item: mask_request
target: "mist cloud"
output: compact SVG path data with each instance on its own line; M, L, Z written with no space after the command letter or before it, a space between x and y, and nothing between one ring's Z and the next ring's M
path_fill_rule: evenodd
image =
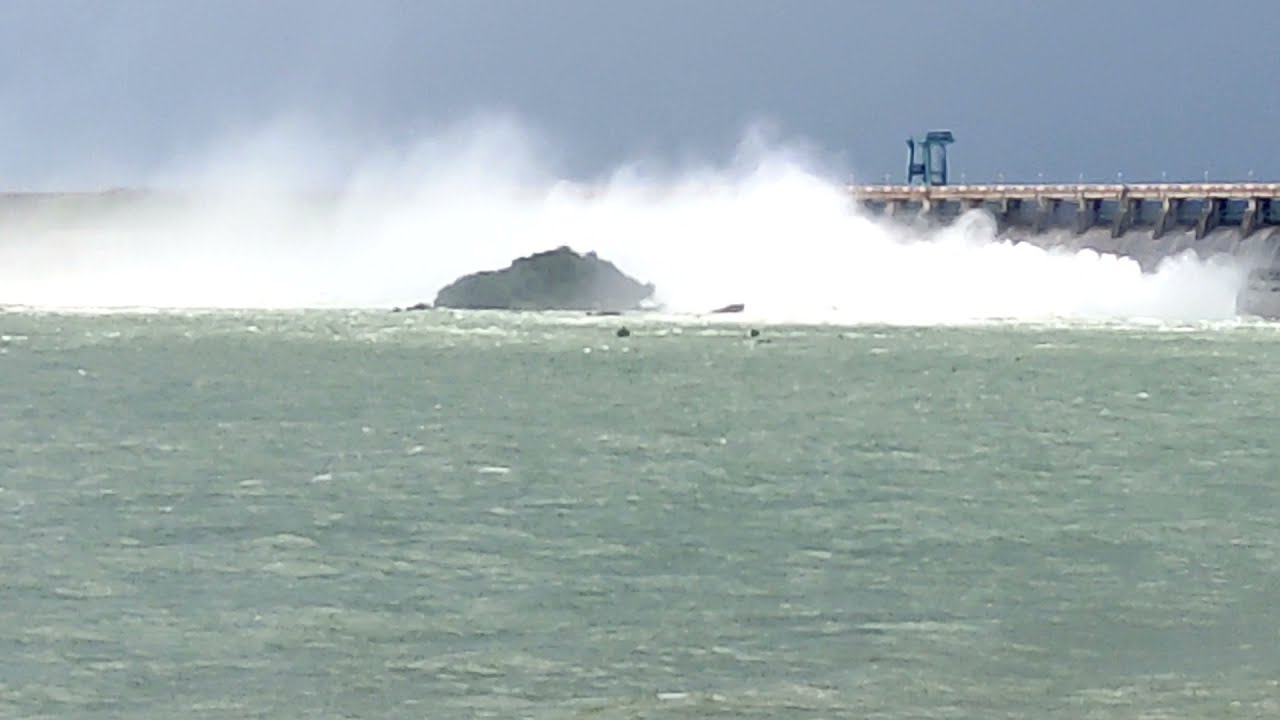
M884 225L859 213L844 184L809 143L781 141L768 129L743 134L731 159L647 173L644 162L628 163L588 184L558 174L547 140L509 115L476 118L422 137L402 150L374 152L286 121L212 145L185 166L171 166L155 178L178 190L140 198L88 216L61 211L0 221L0 303L46 308L384 308L432 298L438 289L462 274L504 266L515 257L566 245L582 252L595 250L641 280L654 283L667 312L696 314L727 303L746 303L756 321L952 323L998 318L1026 320L1147 317L1181 321L1233 317L1239 270L1226 264L1178 257L1154 274L1143 274L1135 261L1095 253L1055 251L997 241L990 220L975 214L948 228L924 232Z

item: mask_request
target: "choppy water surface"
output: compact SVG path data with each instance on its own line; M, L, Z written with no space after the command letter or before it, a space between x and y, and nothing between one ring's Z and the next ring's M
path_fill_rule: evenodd
M1272 446L1280 419L1280 331L1268 326L1158 327L768 328L754 341L742 326L527 316L335 314L0 315L0 715L11 717L994 718L1274 717L1280 714L1280 461Z

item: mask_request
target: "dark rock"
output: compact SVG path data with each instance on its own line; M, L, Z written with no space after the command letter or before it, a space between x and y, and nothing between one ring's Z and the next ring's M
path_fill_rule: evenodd
M630 336L631 332L626 326L618 328L616 332L616 336L620 338L625 338Z
M744 304L737 303L724 306L720 308L711 311L712 314L722 314L739 313L743 312L745 308Z
M756 329L757 328L752 328L749 333L750 338L756 338L760 336L760 330Z
M420 302L404 308L399 307L395 307L391 310L394 313L429 310L433 307L428 303L424 302Z
M655 288L650 284L644 284L626 275L610 262L598 258L593 251L581 256L567 247L560 248L517 259L508 268L466 275L440 290L435 300L435 307L466 309L575 310L615 313L639 308L642 302L651 298Z

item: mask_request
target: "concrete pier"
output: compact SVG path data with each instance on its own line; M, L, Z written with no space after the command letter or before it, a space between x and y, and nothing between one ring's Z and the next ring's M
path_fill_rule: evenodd
M1236 227L1243 239L1264 228L1280 227L1280 183L1151 183L1147 184L1088 184L878 185L849 186L849 191L856 201L875 214L902 219L917 218L942 224L972 209L984 209L993 215L1001 231L1016 228L1039 234L1054 229L1068 229L1080 235L1098 227L1106 227L1114 239L1136 229L1148 231L1155 240L1178 229L1192 232L1200 240L1219 227Z

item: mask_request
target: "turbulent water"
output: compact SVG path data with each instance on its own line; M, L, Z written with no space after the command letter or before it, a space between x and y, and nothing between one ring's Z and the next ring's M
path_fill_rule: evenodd
M587 185L562 182L517 130L500 124L429 140L408 156L374 157L316 195L297 192L324 164L277 136L156 182L184 193L72 211L0 197L0 514L0 717L993 718L1271 717L1280 713L1280 543L1275 368L1280 342L1276 326L1235 316L1246 254L1221 233L1195 248L1110 247L1098 236L1005 239L982 214L933 230L883 224L860 213L841 182L792 149L747 145L729 165L652 174L634 166ZM390 314L383 309L426 299L458 276L562 245L595 251L656 288L665 313L602 319L563 314ZM709 326L704 311L733 302L748 310Z
M595 251L629 274L657 286L657 300L672 312L699 312L741 302L762 322L958 323L997 318L1041 321L1059 319L1197 321L1231 319L1247 268L1234 260L1236 248L1223 233L1197 245L1225 249L1225 255L1182 252L1177 233L1156 242L1130 232L1121 248L1100 237L999 238L990 219L975 213L944 229L916 230L878 222L858 211L845 182L799 149L749 138L731 163L659 172L631 166L590 182L564 183L518 127L496 122L428 140L404 155L376 155L321 184L326 192L298 195L311 174L322 175L324 153L274 135L154 180L155 188L181 188L183 196L104 206L93 212L19 212L0 201L0 304L44 308L387 308L432 299L438 289L467 273L505 266L519 256L567 245L581 252Z
M1272 445L1280 394L1273 379L1280 341L1276 326L1232 321L1175 325L981 323L967 327L769 326L754 340L744 327L665 317L592 319L563 315L218 312L0 315L0 598L0 715L11 717L992 718L1277 717L1280 699L1280 462Z

